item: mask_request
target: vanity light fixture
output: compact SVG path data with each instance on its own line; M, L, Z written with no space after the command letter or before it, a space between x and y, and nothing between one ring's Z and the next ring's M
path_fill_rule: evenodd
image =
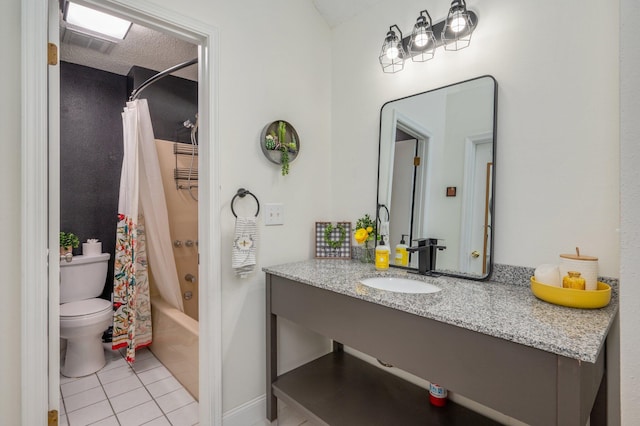
M403 37L398 25L392 25L386 34L379 60L384 73L394 73L402 70L406 59L411 58L413 62L423 62L433 58L437 47L444 46L445 50L459 50L466 47L470 44L471 35L478 23L478 17L474 12L467 9L465 0L453 0L446 19L433 24L430 16L427 10L421 11L417 19L412 32L410 36ZM399 39L394 28L400 34Z
M413 29L411 37L408 44L409 55L414 62L423 62L431 59L434 57L436 45L436 39L433 31L431 18L427 10L422 10Z
M470 44L471 35L473 30L473 22L467 9L465 0L453 0L441 35L445 50L459 50L466 47Z
M386 35L379 58L380 63L384 73L394 73L403 69L404 65L404 57L406 56L403 44L403 38L401 30L395 25L391 25ZM395 27L401 35L398 37L393 29Z

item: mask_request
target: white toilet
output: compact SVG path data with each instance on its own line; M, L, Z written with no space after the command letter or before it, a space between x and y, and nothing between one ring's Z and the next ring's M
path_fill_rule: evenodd
M112 305L110 301L99 298L104 288L110 254L103 253L95 256L73 256L71 263L61 260L60 267L60 337L66 340L66 355L60 372L67 377L81 377L94 373L102 368L106 362L101 338L104 331L112 324L113 318Z

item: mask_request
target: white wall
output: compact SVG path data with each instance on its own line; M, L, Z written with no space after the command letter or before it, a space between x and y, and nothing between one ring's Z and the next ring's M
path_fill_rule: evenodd
M377 59L388 26L395 24L408 33L420 10L427 8L436 22L446 16L448 1L400 0L380 3L367 12L333 30L333 74L332 126L334 183L333 190L335 206L343 206L342 216L356 218L375 209L375 191L379 109L386 101L485 74L492 74L498 82L498 119L495 210L495 263L532 266L557 260L558 254L570 252L579 245L582 252L600 257L601 274L618 277L618 61L617 4L609 2L534 0L511 2L484 0L470 1L469 5L480 14L479 25L468 48L457 52L438 51L434 59L425 63L407 63L403 71L396 74L383 74Z
M225 19L215 19L222 32L220 114L222 153L228 152L222 162L223 242L222 265L230 265L233 220L228 203L239 187L249 188L263 203L284 202L285 226L260 228L258 270L247 280L237 280L228 266L223 271L223 407L224 411L265 393L265 307L264 274L259 270L263 266L312 257L313 222L330 216L330 188L322 178L330 167L330 66L329 31L310 3L293 0L267 2L254 0L249 10L246 2L218 2L224 5L219 12ZM278 119L284 119L293 124L299 134L301 150L287 177L281 176L279 167L268 162L259 149L259 135L265 124ZM247 200L245 213L253 214L255 206ZM283 327L282 333L285 338L290 330ZM285 364L290 361L285 357L280 360ZM322 344L316 340L311 347Z
M3 11L0 15L0 39L5 40L0 86L0 155L3 163L0 169L0 196L2 203L0 210L0 224L2 224L5 242L0 245L0 286L3 298L3 306L0 310L0 332L5 342L10 342L11 348L0 355L0 412L5 423L10 424L20 424L20 319L21 315L20 308L21 293L20 288L20 130L20 60L20 0L13 0L3 4Z
M640 161L640 122L638 118L640 111L640 40L638 36L637 23L640 18L640 4L635 0L622 0L620 12L621 20L620 42L621 60L620 90L621 102L621 221L620 300L620 391L622 425L640 425L640 336L637 327L640 322L640 311L639 307L640 295L640 265L638 261L640 254L640 171L638 165Z
M313 222L328 218L330 213L330 184L318 177L326 176L330 166L330 31L310 2L293 0L263 0L211 2L207 0L185 0L178 6L171 0L154 0L153 2L219 27L221 44L220 59L219 124L221 188L223 317L223 412L232 409L265 393L265 299L263 266L312 257ZM261 215L258 248L258 263L255 273L243 280L236 278L230 266L234 221L229 204L239 187L250 189L262 203L280 202L284 203L285 221L284 226L264 227ZM300 138L301 149L297 159L291 164L289 176L281 176L279 166L269 162L263 155L259 145L259 137L264 125L282 118L295 126ZM256 206L251 197L236 201L234 207L239 215L254 215ZM305 335L301 340L303 349L326 347L323 340ZM297 332L283 326L283 338ZM296 362L284 357L283 366Z

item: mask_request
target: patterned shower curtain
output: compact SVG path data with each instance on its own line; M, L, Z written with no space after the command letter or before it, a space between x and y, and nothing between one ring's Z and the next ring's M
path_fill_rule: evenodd
M151 308L149 290L149 272L147 262L147 254L154 271L153 280L160 294L167 303L182 311L183 307L169 232L168 216L151 122L146 99L128 102L122 114L123 122L124 152L120 186L115 256L113 301L114 305L113 349L127 348L126 358L129 363L134 363L136 349L149 345L152 341Z

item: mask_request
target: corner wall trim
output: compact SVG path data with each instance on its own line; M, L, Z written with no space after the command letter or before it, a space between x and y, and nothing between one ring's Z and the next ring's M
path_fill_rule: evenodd
M264 394L258 397L228 411L223 414L223 426L240 426L253 425L257 424L262 420L266 426L269 424L266 419L266 395Z

